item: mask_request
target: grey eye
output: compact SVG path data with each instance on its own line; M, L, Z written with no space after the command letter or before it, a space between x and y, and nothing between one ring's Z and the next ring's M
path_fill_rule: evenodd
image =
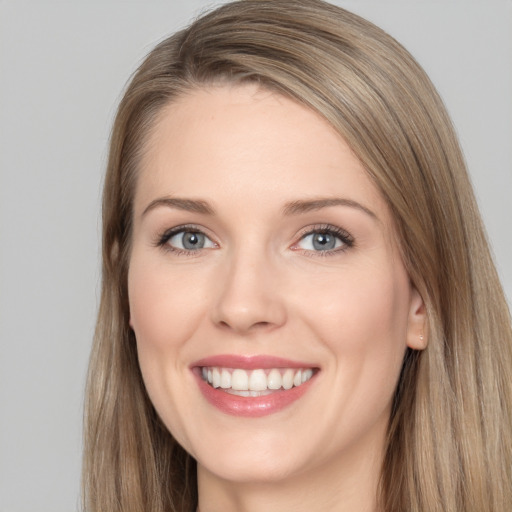
M337 236L332 233L313 232L307 235L302 238L298 245L301 249L316 251L326 251L335 249L342 246L344 242Z
M175 234L168 240L168 244L175 248L189 251L193 251L205 248L214 247L214 243L203 233L195 231L182 231Z

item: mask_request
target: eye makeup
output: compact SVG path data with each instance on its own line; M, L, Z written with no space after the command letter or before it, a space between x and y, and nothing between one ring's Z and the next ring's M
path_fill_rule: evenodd
M219 247L209 236L205 234L203 229L196 225L190 224L176 226L166 230L157 236L153 243L154 247L158 247L167 252L173 253L177 255L194 256L204 249L210 249ZM175 238L182 234L181 240L177 240L173 246L170 242Z
M353 236L345 230L332 224L319 224L303 228L298 236L299 240L290 246L290 250L299 251L310 257L335 255L353 247L355 242ZM153 243L154 246L177 255L197 256L199 252L205 249L212 249L220 247L205 233L205 229L190 223L169 228L157 236Z
M331 224L320 224L304 228L301 232L299 241L292 245L291 249L297 251L301 251L308 256L314 257L318 256L322 257L336 255L353 247L355 243L354 237L347 230ZM310 237L312 238L312 249L301 247L301 243Z

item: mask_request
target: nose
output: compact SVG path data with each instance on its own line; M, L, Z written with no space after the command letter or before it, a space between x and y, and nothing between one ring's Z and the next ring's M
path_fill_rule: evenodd
M219 327L241 334L249 334L256 331L267 330L272 330L283 325L286 321L287 316L283 294L281 274L275 264L272 264L271 259L260 254L246 254L233 255L226 263L225 271L219 274L220 285L214 306L212 310L212 320Z

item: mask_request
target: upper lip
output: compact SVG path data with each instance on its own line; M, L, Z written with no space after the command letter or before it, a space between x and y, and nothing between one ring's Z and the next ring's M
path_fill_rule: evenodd
M308 362L292 360L285 358L268 355L254 355L248 356L246 355L220 354L203 358L191 364L191 368L196 367L214 367L233 368L249 370L259 369L282 368L315 368L318 366Z

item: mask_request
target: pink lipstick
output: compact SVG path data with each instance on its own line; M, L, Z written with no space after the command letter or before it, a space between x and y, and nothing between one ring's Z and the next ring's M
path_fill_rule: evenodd
M275 413L290 405L302 397L312 386L319 369L310 363L271 356L254 356L218 355L196 361L191 367L201 392L208 402L226 414L248 417L259 417Z

